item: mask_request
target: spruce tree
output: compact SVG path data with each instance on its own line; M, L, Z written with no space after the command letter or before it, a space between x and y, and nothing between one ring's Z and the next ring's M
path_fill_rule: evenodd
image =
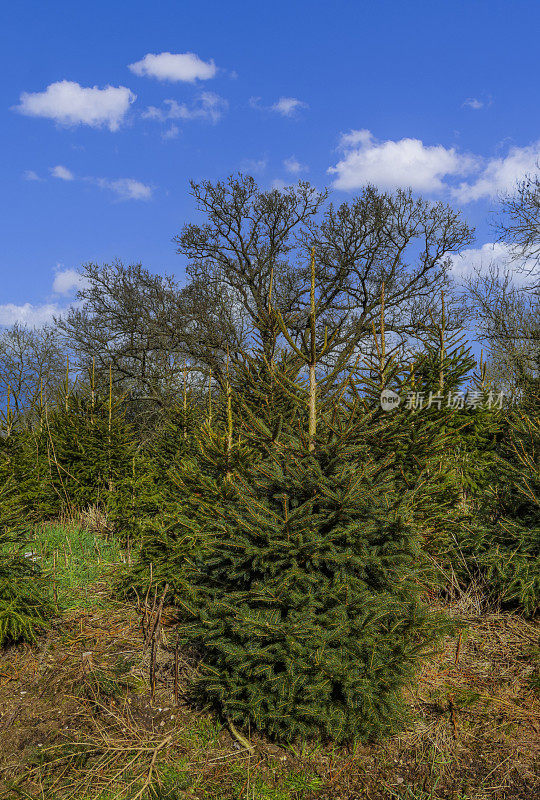
M0 436L0 541L0 645L24 640L34 642L38 634L44 630L53 612L49 582L44 577L32 551L31 542L31 525L25 514L25 505L18 485L14 477L9 457L10 447L9 440L14 431L10 430L8 435Z
M405 498L396 496L388 463L359 463L357 449L352 443L355 422L348 420L341 425L320 422L316 449L309 451L307 436L293 436L242 477L231 479L231 495L205 527L205 534L215 543L209 554L192 566L190 577L193 587L184 598L184 641L201 649L202 666L193 694L213 704L227 720L263 730L283 740L316 736L342 742L357 736L365 738L389 733L404 719L405 709L400 690L413 675L420 653L436 639L438 623L421 603L421 561L418 538L414 535Z
M294 392L286 392L304 411L305 426L287 428L278 435L269 436L269 427L252 412L244 421L246 441L260 440L259 459L228 476L228 490L217 505L203 503L206 513L198 534L210 543L202 558L196 553L187 570L184 596L179 604L183 620L181 636L184 643L199 650L202 662L192 689L194 698L210 704L230 723L254 727L287 742L300 737L317 737L341 742L387 734L403 723L406 713L401 691L413 675L420 655L443 632L443 621L430 614L422 602L423 564L418 536L412 526L407 492L396 492L390 457L375 459L368 456L357 427L365 429L357 403L348 409L336 399L326 414L320 414L318 360L328 346L326 334L319 338L316 329L317 306L314 261L312 255L310 319L306 334L296 341L276 311L281 332L309 376L307 389L298 382ZM274 362L273 379L280 387L288 386L290 376L282 376ZM330 385L344 365L334 364L325 384Z
M253 457L252 450L243 440L231 437L228 424L226 403L214 403L211 418L207 418L197 431L192 429L187 444L182 436L178 442L180 452L171 450L171 466L167 473L164 492L159 482L154 483L156 494L153 501L159 506L157 513L145 513L140 530L140 540L136 561L124 576L123 585L128 592L131 584L139 591L145 591L150 586L156 588L169 585L169 600L183 599L189 579L188 574L194 559L206 557L213 542L204 533L209 516L213 516L230 492L230 475L244 470Z
M498 449L491 473L491 481L473 518L461 528L458 539L461 561L467 567L467 574L479 584L484 594L492 603L518 609L526 615L533 616L540 608L540 399L533 390L516 405L507 404L502 413L502 434L498 440ZM457 573L463 575L464 570L462 566Z

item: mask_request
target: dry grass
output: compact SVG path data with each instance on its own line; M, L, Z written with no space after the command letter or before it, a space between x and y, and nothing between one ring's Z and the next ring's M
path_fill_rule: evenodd
M144 618L148 628L148 613L131 605L111 604L94 612L73 608L42 640L38 648L14 647L0 653L0 772L3 798L46 798L50 800L141 800L145 798L207 798L324 799L495 800L531 800L540 793L540 652L539 626L508 614L477 615L464 599L445 608L447 612L467 619L468 629L427 662L409 698L418 719L409 731L382 743L338 750L325 747L281 748L258 736L251 736L252 752L209 715L193 711L175 697L173 631L174 614L165 608L156 654L154 700L149 687L151 648L145 647ZM91 591L102 600L108 591L107 584L95 584ZM188 681L188 662L182 668L183 679Z
M92 532L103 535L110 533L110 528L108 519L106 513L96 505L93 505L82 511L78 515L75 521L82 527L92 531Z

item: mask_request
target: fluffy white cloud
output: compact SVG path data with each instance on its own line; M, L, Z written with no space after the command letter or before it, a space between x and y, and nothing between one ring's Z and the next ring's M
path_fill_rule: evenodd
M510 245L504 242L488 242L477 248L466 249L457 254L451 254L451 273L455 279L463 279L488 272L491 267L505 271L510 270L513 274L513 279L516 285L525 284L531 280L531 271L539 272L534 260L528 261L522 258L516 258Z
M256 96L249 97L249 104L251 108L261 111L274 112L286 117L294 117L298 111L303 108L309 108L308 104L296 98L290 97L280 97L272 106L265 106L261 104L261 98Z
M299 162L295 157L291 157L284 160L283 163L284 166L287 171L292 174L298 174L304 171L308 171L308 167Z
M440 145L426 147L420 139L405 138L398 141L377 141L369 130L354 130L341 137L340 146L344 157L333 167L329 168L328 172L336 176L332 185L339 189L350 190L358 188L368 183L372 183L383 188L410 187L415 190L431 192L443 190L445 177L469 172L474 166L475 160L470 156L461 155L453 148L446 148Z
M511 192L518 181L528 174L540 174L540 141L524 147L512 147L506 156L490 159L483 168L478 178L472 182L464 182L451 191L454 197L461 202L468 202L486 198L491 199L502 193Z
M270 110L287 117L294 116L296 112L303 108L307 108L308 104L296 98L290 97L280 97L277 102L270 107Z
M499 242L488 242L477 248L469 248L462 251L458 254L451 254L451 270L454 277L459 278L463 278L470 277L479 271L482 272L487 271L492 264L503 267L507 264L510 258L510 249L505 243Z
M83 87L75 82L63 80L51 84L42 92L23 92L20 97L20 104L13 109L25 115L50 119L67 126L72 126L84 124L93 127L107 126L111 131L116 131L119 127L136 96L128 88L121 86L117 87L107 86L102 89L96 87Z
M40 326L52 321L53 316L58 315L61 310L55 303L48 303L40 305L36 305L29 303L19 305L11 303L0 304L0 326L10 326L16 323L32 326Z
M87 285L85 278L72 268L64 269L58 263L55 269L52 290L54 295L66 297L67 306L60 304L53 299L43 303L34 304L29 302L21 304L10 303L0 304L0 326L10 326L16 323L38 327L52 322L54 316L58 316L66 311L74 301L73 297L75 290Z
M28 181L42 181L42 180L36 172L32 170L26 170L23 174L23 178Z
M148 54L141 60L129 65L129 69L138 76L153 77L163 81L181 82L193 82L197 80L208 80L215 76L217 69L213 61L205 62L193 53L174 54L169 52L164 52L159 54Z
M153 191L152 187L137 180L128 178L116 179L96 178L98 179L89 179L101 188L111 190L121 199L126 200L130 199L137 200L149 200L152 196Z
M160 121L175 120L179 119L188 121L197 119L206 120L216 124L228 108L228 101L213 92L202 92L197 101L190 106L184 103L179 103L173 99L168 99L164 101L165 108L159 108L151 105L142 115L146 119L155 119Z
M61 295L70 295L73 291L82 287L84 283L84 278L75 269L64 269L56 272L53 283L53 293Z
M50 169L52 176L66 181L70 181L74 180L74 174L67 168L61 165L58 165Z
M346 190L356 189L370 182L384 189L407 187L428 193L446 191L456 200L463 203L486 199L493 199L502 194L512 192L517 182L527 175L540 175L540 140L525 147L512 146L506 154L497 158L485 159L475 155L459 153L455 148L447 148L441 145L427 146L420 139L406 138L396 141L377 141L368 129L351 131L341 136L339 147L343 155L336 165L327 170L335 176L333 184L335 188Z

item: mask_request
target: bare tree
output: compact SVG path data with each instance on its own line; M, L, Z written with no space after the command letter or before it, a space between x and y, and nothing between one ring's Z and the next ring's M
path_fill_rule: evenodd
M201 340L209 342L217 330L224 338L221 344L214 338L215 353L228 342L232 354L242 351L253 335L261 341L265 356L271 356L282 331L271 308L277 308L288 331L302 344L309 326L310 289L309 268L311 248L315 247L317 315L323 338L325 326L333 346L324 347L327 366L353 354L364 339L371 339L373 322L379 317L384 286L386 329L402 340L413 333L437 303L441 288L448 284L449 256L472 242L472 231L450 206L415 199L410 192L382 193L369 185L350 203L324 208L327 192L320 193L304 182L283 190L261 191L252 178L239 175L224 182L192 184L192 192L207 221L202 225L188 224L175 239L179 252L188 258L187 271L192 280L183 297L191 293L192 325L197 349Z
M270 309L274 302L286 318L300 302L308 273L301 261L300 234L321 208L327 197L327 191L320 192L304 181L284 190L261 191L251 176L230 176L227 181L191 183L192 195L206 220L202 225L186 224L174 239L178 247L178 252L188 259L187 272L192 282L183 297L192 304L192 339L196 349L202 340L214 343L214 357L224 358L223 346L228 344L232 354L248 348L253 336L258 338L267 357L271 357L278 335L278 327Z
M432 203L413 197L411 191L382 192L368 185L352 202L329 207L320 223L312 223L304 242L306 249L314 246L318 268L318 305L334 335L334 349L346 348L352 352L365 339L371 337L373 324L378 322L384 302L385 328L399 344L416 335L423 326L429 326L432 312L439 305L442 289L451 290L448 273L451 254L458 252L473 241L473 231L461 218L460 213L443 203Z
M438 299L441 286L446 285L449 256L471 242L472 232L451 207L414 199L410 192L382 193L369 186L356 199L337 208L326 206L328 191L319 191L305 182L280 190L262 191L251 177L239 175L217 182L191 183L192 193L204 218L201 224L186 224L175 238L179 253L186 257L188 282L183 287L174 277L155 275L141 265L86 265L81 269L85 280L78 296L79 304L57 321L59 329L79 354L82 367L95 363L96 375L108 377L110 365L116 387L162 402L181 382L183 360L187 360L191 378L211 376L225 387L225 366L229 352L232 370L236 360L258 343L267 359L272 359L276 346L289 347L283 326L303 353L310 322L311 301L310 252L315 247L315 301L318 323L316 351L321 354L320 367L332 376L372 333L372 324L381 314L381 295L385 296L386 329L399 339L409 337Z
M42 399L54 393L64 378L66 370L66 354L57 331L52 327L31 328L16 324L0 333L0 405L5 408L9 399L11 409L18 414L36 407Z
M467 289L477 325L479 335L487 350L487 365L492 381L512 395L540 380L540 313L538 292L530 288L516 285L512 271L492 265L486 273L478 273L466 282Z
M540 379L539 277L540 259L540 176L536 174L525 178L517 183L515 189L501 198L500 211L496 224L500 240L509 246L510 261L506 268L491 264L487 272L478 272L465 283L477 325L479 335L487 349L489 358L488 365L494 381L510 393L519 392Z
M173 277L153 274L140 264L128 265L117 261L109 265L86 264L80 269L85 281L78 293L78 304L55 322L77 357L79 366L84 369L94 368L97 381L108 382L110 367L115 387L118 391L131 392L137 397L147 395L160 404L169 392L178 390L182 360L185 354L182 344L182 327L177 327L180 287Z
M501 203L501 213L497 225L501 240L511 245L515 259L521 259L523 263L517 267L536 273L540 265L540 175L528 176L518 183L514 192L503 197ZM538 273L534 279L538 282Z

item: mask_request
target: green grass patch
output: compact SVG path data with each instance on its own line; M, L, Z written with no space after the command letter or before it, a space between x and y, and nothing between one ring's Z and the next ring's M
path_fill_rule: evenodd
M81 608L93 608L106 606L109 599L94 592L88 597L88 587L102 579L110 572L112 567L122 562L122 549L117 540L105 539L93 531L75 524L49 523L35 529L33 542L31 542L33 557L41 566L44 573L53 579L56 590L56 598L60 611L74 607Z

